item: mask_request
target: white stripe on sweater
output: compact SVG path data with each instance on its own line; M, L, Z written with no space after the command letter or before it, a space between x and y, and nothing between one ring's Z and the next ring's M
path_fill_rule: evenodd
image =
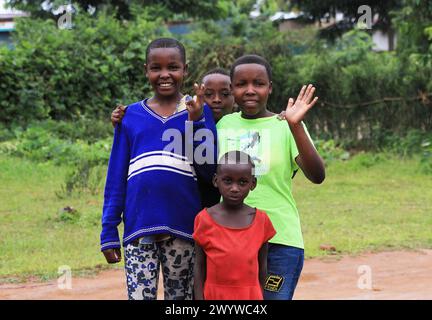
M165 167L155 166L156 167L146 168L136 171L128 177L128 180L135 176L144 172L156 170L164 171L168 171L173 172L187 176L193 177L195 181L196 180L197 182L197 178L192 173L188 173L170 168Z
M188 161L188 158L184 156L171 152L160 150L159 151L155 151L147 152L141 154L132 159L131 159L129 163L131 164L140 158L141 158L152 155L164 155L169 156L180 159L186 161Z
M169 169L182 172L184 174L192 176L196 176L193 166L189 162L171 156L163 155L150 155L142 158L129 165L128 178L132 177L135 174L139 171L142 172L143 169L155 170L154 167L163 170L169 170ZM157 167L159 166L165 166L163 167Z

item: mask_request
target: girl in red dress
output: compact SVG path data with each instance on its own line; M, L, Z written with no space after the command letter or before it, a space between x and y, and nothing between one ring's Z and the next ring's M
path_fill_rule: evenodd
M267 271L267 241L273 237L276 232L266 213L243 203L249 192L255 188L257 182L253 174L254 165L249 155L240 151L231 151L223 155L218 164L217 172L213 180L214 185L218 188L222 196L222 202L203 210L196 216L193 237L195 241L196 254L194 284L195 300L263 300L263 289Z

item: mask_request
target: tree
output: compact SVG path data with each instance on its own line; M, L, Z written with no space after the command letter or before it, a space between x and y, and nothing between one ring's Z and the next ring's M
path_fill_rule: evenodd
M118 17L125 18L130 18L129 6L128 1L122 0L77 0L73 1L57 0L48 1L46 0L36 0L32 1L22 0L6 0L6 4L7 6L25 11L30 12L33 17L48 18L55 18L56 14L52 11L54 11L67 3L71 3L76 8L82 9L86 11L92 8L99 9L103 7L108 7L117 10Z
M224 16L227 12L224 9L229 1L227 0L202 0L200 1L188 0L96 0L75 0L70 2L76 7L87 11L92 8L98 10L103 8L116 11L118 19L132 19L134 10L145 9L151 9L151 12L159 14L157 16L163 15L166 21L170 17L180 14L190 18L217 19ZM51 10L65 4L65 0L37 0L33 1L21 0L8 0L7 4L11 7L26 11L37 17L56 17Z
M324 0L320 1L308 0L290 0L291 5L311 16L313 20L318 21L323 18L336 16L336 12L342 12L344 15L344 21L322 32L321 35L327 38L333 39L336 37L340 36L345 32L353 28L360 15L358 11L361 6L366 5L370 7L373 15L378 14L379 18L379 27L387 31L391 31L391 12L401 8L403 0L347 0L343 1L337 0Z
M334 16L336 12L342 12L347 19L354 19L358 17L358 8L363 5L371 7L373 14L378 13L380 17L380 19L385 21L390 22L390 11L396 9L400 8L402 4L402 0L382 0L378 1L374 0L347 0L343 1L337 0L323 0L319 1L309 0L291 0L290 2L292 6L297 8L310 15L316 20L323 18L328 15Z
M410 0L403 0L403 8L395 12L393 19L398 32L398 51L405 57L413 53L424 54L431 50L432 31L430 27L432 24L432 2L428 1Z

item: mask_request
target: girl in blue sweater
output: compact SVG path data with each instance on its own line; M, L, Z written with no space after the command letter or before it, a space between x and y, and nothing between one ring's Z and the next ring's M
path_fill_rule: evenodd
M183 45L175 39L161 38L153 41L147 46L145 71L154 92L153 96L128 106L128 111L120 124L116 126L106 181L102 221L101 250L109 264L121 261L120 242L117 227L123 219L124 227L123 242L128 293L129 299L156 299L159 270L162 265L165 300L192 299L193 283L194 244L192 238L194 218L201 208L197 180L197 176L210 181L215 171L216 155L216 129L210 109L203 102L203 87L195 85L197 99L182 95L181 90L183 79L187 73L186 55Z

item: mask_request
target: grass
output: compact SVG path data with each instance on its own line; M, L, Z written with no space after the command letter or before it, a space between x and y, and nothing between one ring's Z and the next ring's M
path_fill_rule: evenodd
M35 163L16 158L8 158L0 155L0 230L0 281L20 281L24 278L33 277L46 279L57 277L58 267L65 265L70 266L73 272L80 274L88 273L88 268L103 268L107 265L99 248L99 241L102 193L98 195L90 195L84 194L64 199L59 199L56 194L61 188L67 168L55 166L49 164ZM65 222L59 219L59 213L65 206L70 206L76 209L81 215L77 222Z
M383 155L362 154L346 162L333 162L327 169L327 180L321 185L313 185L300 174L295 177L294 194L300 213L306 248L306 257L324 256L331 253L318 249L321 244L335 245L338 254L355 254L359 252L407 248L432 248L432 180L430 175L421 174L418 169L418 161L414 159L403 160ZM60 190L67 168L45 163L34 163L22 159L0 156L0 245L0 282L22 281L29 278L48 279L58 277L58 267L65 265L70 266L74 275L90 275L99 270L109 268L99 250L100 219L103 196L102 190L98 195L83 194L63 199L57 197L55 192ZM59 219L59 211L66 206L73 206L81 214L77 222L66 222Z
M401 160L394 157L383 155L360 154L349 161L332 163L327 169L325 182L321 185L314 185L310 183L301 175L296 178L293 191L300 213L305 244L305 251L306 257L313 257L326 255L329 253L319 249L321 244L328 244L334 246L339 254L355 254L366 251L424 248L432 248L432 177L421 173L416 159Z

